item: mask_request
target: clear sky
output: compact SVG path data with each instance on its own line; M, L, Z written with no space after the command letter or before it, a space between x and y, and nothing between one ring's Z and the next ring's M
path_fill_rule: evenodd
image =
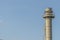
M53 40L59 40L60 38L60 0L0 0L0 39L7 40L44 40L44 18L43 20L42 16L44 13L44 9L48 7L52 7L55 15L56 16L54 20L53 18Z

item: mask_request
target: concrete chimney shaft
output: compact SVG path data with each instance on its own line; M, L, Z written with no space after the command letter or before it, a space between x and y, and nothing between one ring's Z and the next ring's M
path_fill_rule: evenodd
M53 13L52 8L46 8L45 11L43 18L45 19L45 40L52 40L52 18L54 18L54 14Z

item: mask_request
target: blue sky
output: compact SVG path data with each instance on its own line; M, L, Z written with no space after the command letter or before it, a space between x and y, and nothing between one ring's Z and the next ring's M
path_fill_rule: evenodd
M44 18L43 20L42 16L44 13L45 8L50 7L52 7L55 15L56 16L54 20L53 18L53 40L59 40L60 38L60 34L59 36L60 32L60 26L59 28L60 24L60 21L59 23L60 19L60 0L0 0L0 39L7 40L44 40Z

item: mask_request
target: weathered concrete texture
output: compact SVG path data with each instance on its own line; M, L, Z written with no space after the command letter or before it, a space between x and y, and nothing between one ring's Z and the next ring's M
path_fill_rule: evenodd
M45 40L52 40L52 19L50 18L46 18L45 21L46 21L45 32Z

